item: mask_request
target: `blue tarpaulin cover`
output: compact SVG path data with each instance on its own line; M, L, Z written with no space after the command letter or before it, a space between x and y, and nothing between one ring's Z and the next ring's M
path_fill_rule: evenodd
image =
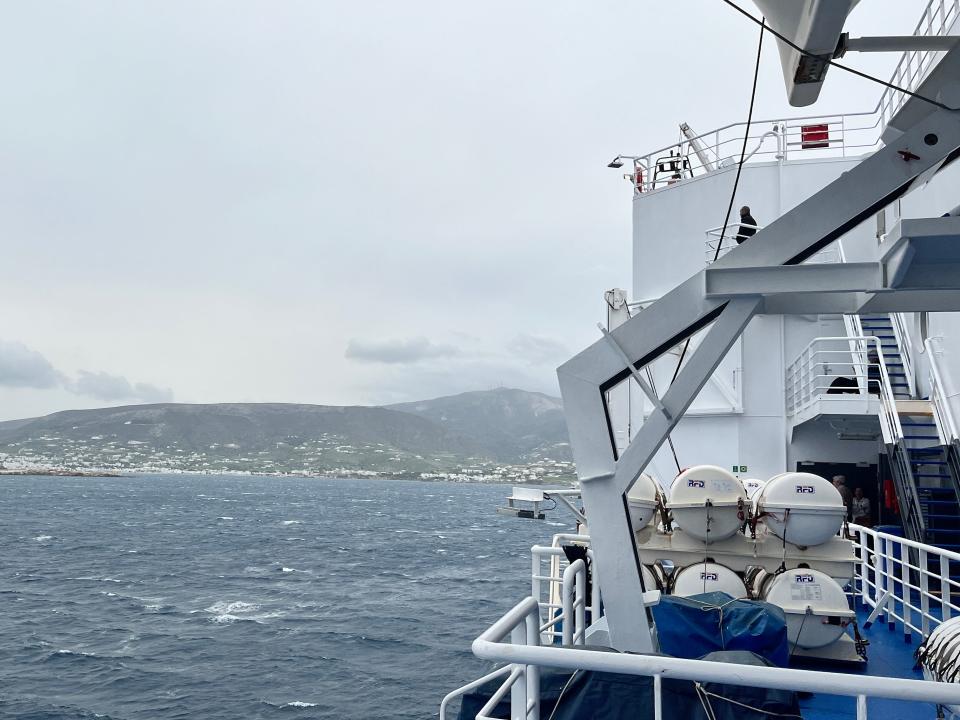
M712 592L686 598L675 596L663 596L658 604L652 607L661 652L674 657L696 659L714 651L727 650L744 650L752 652L778 666L786 667L790 656L784 612L780 608L765 602L735 599L723 592Z

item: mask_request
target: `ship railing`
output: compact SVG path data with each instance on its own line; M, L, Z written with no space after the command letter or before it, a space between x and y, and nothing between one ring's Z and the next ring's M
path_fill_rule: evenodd
M926 540L926 524L921 508L921 503L906 446L903 429L879 337L864 335L814 338L787 368L785 379L785 400L787 415L795 420L806 417L804 412L815 407L817 415L832 405L839 414L877 415L884 444L888 450L902 515L912 537Z
M900 353L904 373L908 386L910 397L916 397L916 380L914 372L913 345L912 340L904 313L889 313L896 343Z
M586 604L586 580L587 566L581 558L565 566L559 577L537 575L541 563L535 560L533 579L535 591L531 599L536 599L543 582L559 582L559 592L555 597L561 602L537 601L538 611L528 619L538 628L536 645L559 641L565 646L583 646L586 641L586 613L593 610ZM507 677L477 716L477 720L497 720L489 716L492 711L508 692L521 691L525 683L528 688L536 679L525 666L507 665L492 672L447 694L442 700L440 708L440 720L445 720L449 704L467 693L499 677ZM552 559L564 554L561 547L533 546L534 556L543 559ZM519 626L511 629L511 638L516 633L529 637L530 627L525 625L521 634ZM536 720L539 715L531 714L533 706L528 706L527 716L511 714L511 718L526 717ZM581 535L556 536L589 541L589 537ZM599 594L594 583L594 607L599 607ZM543 621L545 611L548 619ZM590 550L588 557L593 557Z
M709 265L737 246L736 238L741 227L750 228L757 230L761 230L763 226L754 225L747 223L733 222L725 225L707 229L705 233L706 237L704 251L706 264ZM719 254L717 249L719 245Z
M856 697L856 718L867 720L869 698L882 698L947 705L960 704L960 684L890 677L855 675L778 667L752 666L745 672L743 666L721 662L540 645L538 634L529 630L537 624L540 604L530 596L516 605L477 638L472 645L473 652L479 658L508 664L511 669L507 678L481 713L476 716L480 720L490 720L488 712L510 692L510 717L538 720L540 707L539 690L539 668L545 667L647 676L652 678L655 720L664 720L663 699L663 678L692 681L697 684L711 682L742 686Z
M906 93L886 87L872 111L855 113L758 120L749 127L743 122L729 124L638 156L623 155L633 159L633 173L625 176L632 182L636 195L666 188L682 181L737 165L746 144L745 162L751 160L766 161L779 160L859 157L880 148L882 132L907 99ZM904 51L890 78L891 84L912 92L916 90L942 55L942 51ZM949 35L960 16L960 0L929 0L912 34L923 36Z
M903 53L890 79L890 84L912 91L916 90L943 53L928 51L908 51ZM941 36L949 34L960 15L960 0L929 0L912 34L922 36ZM901 92L888 87L881 96L876 111L882 120L884 127L903 105L908 96Z
M950 445L954 442L960 440L960 434L948 393L941 371L939 357L942 353L939 343L940 338L930 338L925 341L924 346L928 358L930 386L930 396L933 408L935 420L941 444Z
M856 557L853 595L871 610L866 624L886 621L891 631L899 624L906 640L911 641L914 632L925 638L940 623L960 613L960 583L951 576L951 562L960 567L960 553L857 525L849 525L850 534L854 537Z
M732 222L722 226L713 227L706 230L704 248L705 264L709 265L737 246L736 238L741 227L752 228L756 230L762 230L763 226L737 222ZM842 251L837 240L803 261L803 264L823 264L843 262ZM719 254L717 250L718 245L720 249Z
M785 379L786 407L788 415L795 416L816 402L842 402L846 411L852 411L851 401L862 400L860 412L867 415L876 412L876 400L881 401L880 423L884 441L889 444L903 434L885 363L880 339L874 336L854 336L817 337L812 340L788 366Z
M569 574L577 562L569 563L560 542L589 543L589 537L583 535L561 534L554 537L553 546L534 545L531 549L532 566L531 577L531 594L540 602L541 641L546 644L561 642L565 644L571 641L569 635L584 637L586 629L585 618L588 613L593 623L600 617L600 593L598 584L593 582L588 605L586 597L578 598L577 593L586 594L586 577L587 567L580 560L582 577ZM593 550L587 549L587 559L593 565Z

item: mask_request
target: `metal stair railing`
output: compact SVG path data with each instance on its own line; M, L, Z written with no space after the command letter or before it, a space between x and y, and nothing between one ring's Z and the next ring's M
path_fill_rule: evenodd
M960 432L946 393L946 388L937 357L940 350L933 345L937 338L930 338L925 341L924 346L928 357L930 388L930 397L939 436L942 445L948 446L960 439Z
M920 499L899 414L880 339L874 336L863 335L859 316L845 314L844 321L848 334L846 338L815 338L788 368L786 380L788 414L794 415L801 409L829 391L830 387L825 378L832 377L824 366L829 363L839 364L836 355L844 355L843 351L819 349L820 345L827 342L846 339L849 345L849 356L859 395L868 397L874 388L881 402L878 416L884 443L890 463L904 527L911 539L921 542L926 540L926 523L921 510ZM871 345L876 353L876 362L870 362ZM871 378L871 368L875 373Z
M889 313L894 333L895 339L903 364L903 369L907 379L909 393L912 398L917 397L917 392L912 355L912 340L903 315L902 313Z
M946 392L946 387L937 356L939 352L934 343L940 338L929 338L923 343L929 364L930 398L940 443L946 448L945 457L952 486L960 501L960 431Z

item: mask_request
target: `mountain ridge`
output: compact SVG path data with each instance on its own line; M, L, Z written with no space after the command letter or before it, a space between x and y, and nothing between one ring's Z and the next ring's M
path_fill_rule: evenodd
M560 398L507 387L382 406L339 406L296 403L160 403L61 411L40 417L0 421L0 456L6 468L22 466L73 470L229 472L385 475L403 477L494 474L512 466L511 477L550 466L550 477L569 472L569 448Z

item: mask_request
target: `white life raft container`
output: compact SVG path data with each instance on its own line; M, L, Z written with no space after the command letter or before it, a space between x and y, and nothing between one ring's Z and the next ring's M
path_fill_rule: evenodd
M824 647L837 641L844 634L847 624L855 618L855 613L850 609L847 597L843 589L834 579L822 572L806 568L800 568L777 574L773 574L762 571L748 573L753 596L782 608L786 616L788 639L791 645L807 649Z
M677 570L672 577L670 594L685 597L705 593L718 591L726 593L734 598L738 599L747 597L747 590L744 583L735 571L723 565L711 562L702 562Z
M791 472L773 476L755 498L755 516L762 518L766 526L778 537L800 547L809 547L819 545L829 540L838 533L846 515L846 509L839 491L828 481L820 476L808 473Z
M757 494L766 485L767 481L754 478L750 478L742 481L748 500L752 501Z
M662 502L662 492L659 485L650 475L642 473L627 493L627 502L632 526L634 531L638 531L647 526L654 517L659 503Z
M676 477L671 485L669 501L666 506L671 510L674 523L691 537L709 543L723 540L735 535L741 525L746 498L743 486L739 479L724 469L716 466L702 465L690 468Z

